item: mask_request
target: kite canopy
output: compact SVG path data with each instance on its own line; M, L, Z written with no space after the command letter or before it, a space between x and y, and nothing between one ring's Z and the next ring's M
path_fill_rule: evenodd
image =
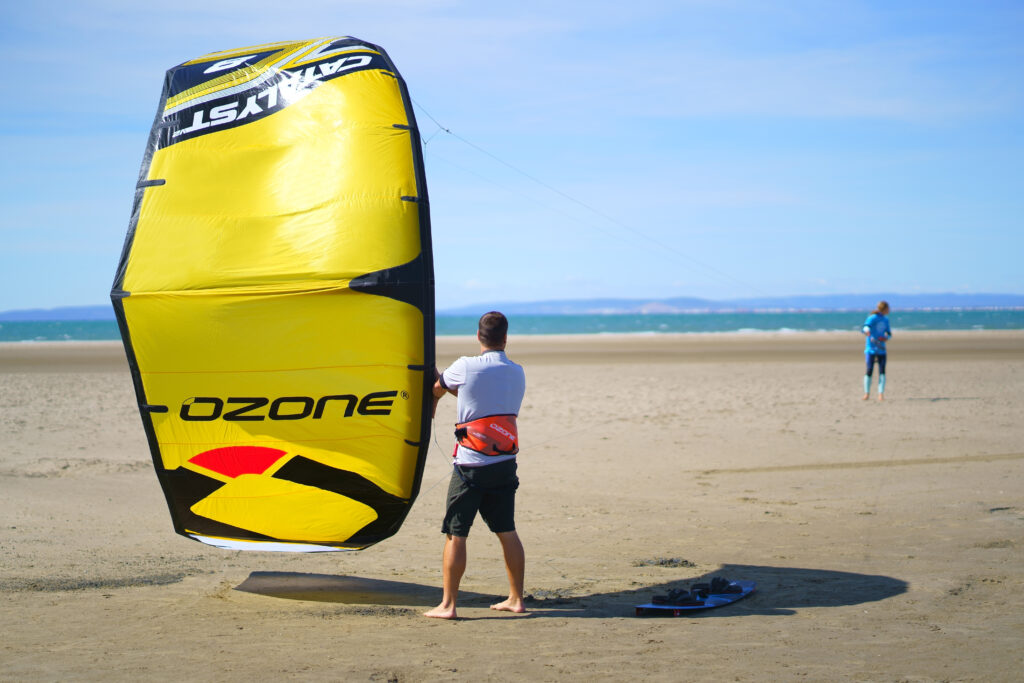
M383 49L352 37L259 45L207 55L169 69L140 174L128 234L111 294L121 330L153 459L177 533L225 548L311 551L359 549L393 535L401 525L419 489L429 436L434 360L434 304L428 204L419 137L406 85Z

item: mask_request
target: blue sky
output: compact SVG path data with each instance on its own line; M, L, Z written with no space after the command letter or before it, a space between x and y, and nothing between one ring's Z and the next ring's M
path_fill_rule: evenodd
M125 236L136 178L166 69L207 52L281 40L348 34L384 46L409 84L423 138L432 211L438 307L558 298L696 296L714 298L855 292L1024 292L1024 3L980 0L976 2L674 0L670 2L357 2L308 0L290 8L279 3L182 0L167 4L89 0L63 3L3 3L0 13L3 105L0 109L0 310L105 303Z

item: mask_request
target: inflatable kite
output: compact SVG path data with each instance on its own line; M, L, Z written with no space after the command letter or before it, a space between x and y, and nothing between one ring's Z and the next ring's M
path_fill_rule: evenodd
M429 437L434 361L434 304L428 204L419 136L405 84L384 49L350 37L259 45L207 55L169 69L143 161L128 233L111 294L154 464L178 533L215 546L234 549L308 551L361 549L396 533L419 490Z

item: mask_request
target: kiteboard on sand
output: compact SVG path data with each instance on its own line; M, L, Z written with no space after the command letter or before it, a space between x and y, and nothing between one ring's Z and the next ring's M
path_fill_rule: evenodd
M636 616L663 616L678 617L693 611L710 609L727 605L746 597L755 590L756 583L752 581L732 581L719 577L715 577L708 583L694 583L689 590L682 589L669 591L666 595L654 596L651 602L636 606Z

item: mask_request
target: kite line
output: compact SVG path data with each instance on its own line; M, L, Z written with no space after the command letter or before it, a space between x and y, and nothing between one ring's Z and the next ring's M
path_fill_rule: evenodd
M633 234L689 263L733 284L742 286L748 290L764 295L763 291L756 287L704 262L698 260L667 243L657 239L581 200L555 187L461 136L442 124L416 100L412 100L413 104L436 125L438 129L422 142L424 147L441 132L451 136L467 146L497 162L541 187L580 207L619 228ZM493 182L477 173L446 160L441 159L461 170L493 183ZM564 212L531 199L532 203L557 212L574 220L579 220ZM594 226L607 235L622 238L598 227Z

